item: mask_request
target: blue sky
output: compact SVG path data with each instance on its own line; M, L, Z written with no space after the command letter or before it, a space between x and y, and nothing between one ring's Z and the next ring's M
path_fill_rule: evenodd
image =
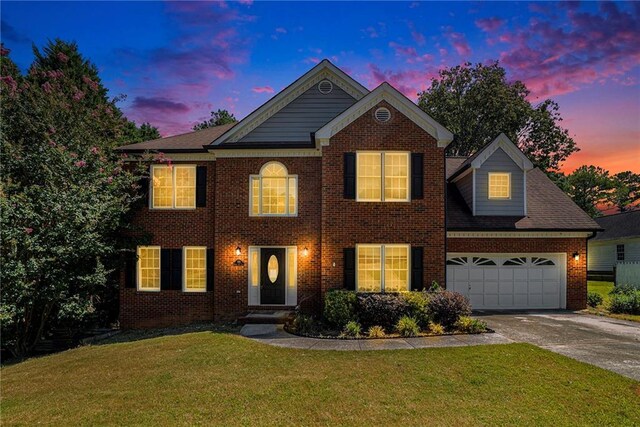
M511 79L522 79L532 91L532 101L551 97L559 102L566 125L582 149L566 163L567 170L584 163L597 163L614 171L630 168L630 158L640 158L640 3L410 2L179 2L2 2L1 36L13 59L25 70L32 60L31 43L39 46L56 37L77 42L82 52L99 67L101 76L111 95L126 94L128 98L120 105L132 120L151 122L167 135L188 131L193 123L207 117L211 109L226 108L242 118L323 58L329 59L371 89L386 80L414 100L418 91L425 89L441 67L500 59ZM601 150L614 144L616 149Z

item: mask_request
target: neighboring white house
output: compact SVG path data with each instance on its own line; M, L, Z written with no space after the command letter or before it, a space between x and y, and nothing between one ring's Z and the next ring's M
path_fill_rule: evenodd
M640 262L640 210L622 213L597 218L596 221L604 230L588 241L588 272L613 272L614 266L620 262Z

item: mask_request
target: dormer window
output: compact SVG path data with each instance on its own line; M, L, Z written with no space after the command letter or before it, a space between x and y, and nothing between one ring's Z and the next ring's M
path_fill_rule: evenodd
M488 199L511 199L511 173L495 172L489 172L488 175Z
M296 216L298 196L297 191L297 175L289 175L285 166L278 162L268 162L262 167L259 175L251 175L250 180L250 216Z

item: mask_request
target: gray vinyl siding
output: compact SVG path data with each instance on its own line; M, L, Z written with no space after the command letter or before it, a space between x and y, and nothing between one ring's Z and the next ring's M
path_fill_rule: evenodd
M499 147L476 171L476 215L517 216L524 215L524 173L520 167ZM511 198L507 200L497 200L488 198L488 172L511 172Z
M457 187L468 206L471 211L473 210L473 173L471 172L456 182Z
M615 240L603 242L588 242L588 253L587 262L589 271L613 271L613 268L617 262L617 244L624 244L625 248L625 257L624 261L631 261L640 262L640 238L622 240Z
M334 83L332 92L326 95L319 92L316 84L242 138L239 142L303 142L310 141L310 133L316 131L356 102L357 101Z

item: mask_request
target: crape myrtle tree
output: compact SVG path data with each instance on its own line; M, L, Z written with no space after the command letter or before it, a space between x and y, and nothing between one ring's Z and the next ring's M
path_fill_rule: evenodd
M469 156L497 137L500 132L504 133L532 160L533 164L546 172L556 171L561 163L570 155L578 150L574 141L561 125L562 120L557 102L547 99L534 105L528 99L530 92L521 81L508 82L505 71L497 61L486 65L469 63L441 70L437 78L432 79L430 88L418 94L418 106L455 134L454 139L447 149L447 155Z
M119 230L137 197L142 166L125 166L125 159L113 149L124 142L129 124L99 81L95 67L81 57L75 45L57 41L48 45L42 54L35 49L36 58L26 75L22 75L8 56L9 51L2 45L0 60L0 203L1 271L0 319L3 347L19 357L30 354L39 340L53 328L79 329L100 317L105 297L115 286L114 271L124 247Z

